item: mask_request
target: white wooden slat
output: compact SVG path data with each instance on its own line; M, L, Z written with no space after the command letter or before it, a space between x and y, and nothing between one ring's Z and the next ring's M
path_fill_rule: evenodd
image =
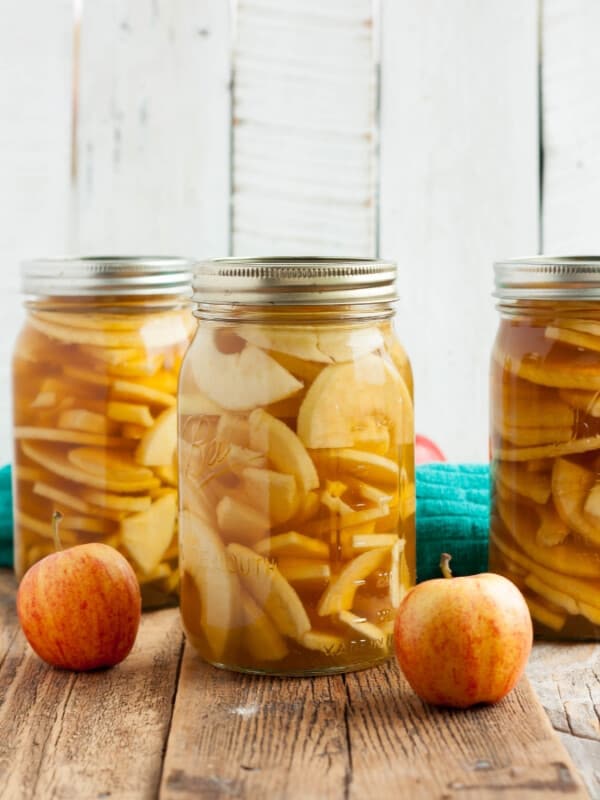
M334 0L324 3L313 0L238 0L235 4L232 195L233 227L232 245L235 255L270 254L375 255L376 246L376 190L377 186L376 127L377 93L377 39L373 0Z
M401 295L399 330L411 356L415 377L416 429L436 440L451 461L482 461L488 458L488 362L497 321L492 297L492 261L538 251L537 7L535 0L508 0L501 2L384 0L382 10L381 184L381 256L399 260Z
M73 245L78 251L180 254L205 257L227 254L229 239L230 72L230 17L228 3L211 0L134 0L125 4L115 0L83 0L81 39L79 127L77 133L77 175Z
M543 56L542 81L544 166L543 187L543 213L542 226L544 251L553 254L587 254L600 252L600 229L598 209L600 205L600 53L598 46L598 34L600 30L600 4L595 0L544 0L542 19L542 46Z
M18 272L19 264L24 258L65 252L66 246L70 157L72 23L72 0L54 0L50 3L40 3L33 0L21 0L17 3L2 2L0 33L0 209L0 245L1 273L0 312L2 334L0 338L0 464L12 459L10 377L10 360L15 340L23 319Z

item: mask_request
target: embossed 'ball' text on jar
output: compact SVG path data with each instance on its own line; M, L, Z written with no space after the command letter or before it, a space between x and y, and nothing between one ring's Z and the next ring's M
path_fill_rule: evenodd
M492 494L489 568L512 579L526 596L537 634L546 638L577 640L600 640L600 257L550 257L540 256L495 264L496 292L501 319L491 362L491 446Z
M42 557L54 551L52 520L56 511L61 513L60 540L64 546L98 540L118 548L131 561L140 582L144 607L175 604L178 598L177 497L176 443L177 439L176 392L180 363L197 324L190 309L192 262L168 257L42 259L22 265L22 288L26 298L26 319L15 346L13 361L13 409L15 448L13 478L13 498L15 525L15 568L18 577Z
M415 579L415 504L412 381L409 361L393 330L396 265L361 259L220 259L199 265L193 284L199 327L182 365L179 392L179 432L181 611L186 635L203 658L214 665L240 671L286 675L312 675L358 670L375 664L390 656L395 609Z

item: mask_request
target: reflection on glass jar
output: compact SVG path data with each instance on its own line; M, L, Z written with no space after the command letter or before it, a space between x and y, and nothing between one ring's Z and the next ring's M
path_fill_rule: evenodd
M200 325L182 366L179 391L180 535L182 583L181 612L188 639L207 661L236 670L282 674L315 674L359 669L377 663L389 656L395 610L415 578L414 514L415 510L412 385L409 361L392 329L395 266L378 262L292 259L213 262L200 267L194 284Z
M600 259L576 258L549 259L541 257L496 265L496 290L501 318L491 364L491 421L492 503L490 549L490 568L511 578L526 596L537 634L552 639L599 639L600 635Z
M153 259L86 259L32 262L23 266L23 288L28 297L26 322L18 338L13 357L15 568L19 577L36 561L53 551L52 513L61 512L60 538L64 546L98 540L116 547L130 560L139 578L145 607L176 603L178 590L177 547L176 391L180 364L196 324L189 306L191 265L179 259Z

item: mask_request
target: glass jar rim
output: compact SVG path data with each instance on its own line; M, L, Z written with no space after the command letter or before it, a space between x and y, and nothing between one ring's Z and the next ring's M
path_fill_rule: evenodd
M193 299L200 307L224 304L253 306L286 305L336 305L341 304L393 302L398 299L396 287L397 264L382 259L299 256L271 256L244 258L223 258L206 260L196 263L193 281Z
M600 255L566 255L558 256L538 255L499 261L494 264L495 284L494 297L505 300L535 300L539 299L558 300L589 300L600 299Z
M27 295L57 297L123 295L141 296L154 295L176 295L191 296L191 290L194 260L185 258L169 256L71 256L65 257L31 259L21 263L21 292Z

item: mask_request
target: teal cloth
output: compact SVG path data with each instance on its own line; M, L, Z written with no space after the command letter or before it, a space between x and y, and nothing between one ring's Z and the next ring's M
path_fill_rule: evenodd
M417 581L441 576L439 565L441 552L448 552L452 555L451 570L455 576L474 574L487 570L490 484L489 464L453 464L436 462L418 466L416 472L416 488L417 506L416 515L417 537Z
M416 471L417 519L417 575L419 581L440 576L439 561L441 552L449 552L452 556L451 568L455 575L473 574L487 569L488 522L489 516L489 465L433 463L419 466ZM12 566L13 560L12 538L13 534L13 523L11 497L11 471L10 464L0 468L0 566Z
M11 489L11 469L10 464L0 468L0 567L12 566L13 562L13 523Z

